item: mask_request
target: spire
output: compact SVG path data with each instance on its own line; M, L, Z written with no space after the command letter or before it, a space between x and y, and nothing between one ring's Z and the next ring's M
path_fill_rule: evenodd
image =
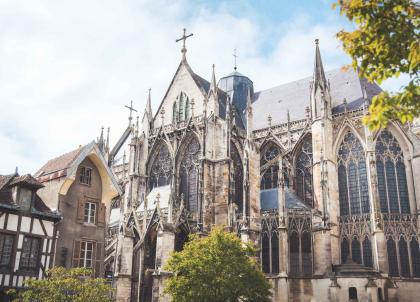
M104 152L105 143L104 140L104 128L102 125L101 130L100 137L98 139L97 144L99 148L102 151L100 152Z
M153 117L151 103L151 88L149 88L148 91L148 96L146 106L146 113L150 123L150 121L151 121Z
M313 119L323 118L327 118L331 117L331 103L330 90L329 83L327 82L322 62L319 46L319 41L317 38L315 41L316 50L315 48L315 58L313 79L311 83L311 105L312 115L311 115Z
M252 104L251 87L248 87L247 100L246 118L247 120L247 139L251 139L252 133L252 127L253 129L252 120L253 119Z
M315 39L315 43L316 47L315 56L314 73L313 77L314 85L314 89L316 90L318 86L322 89L326 89L328 87L322 62L319 46L319 39Z
M217 93L217 87L215 73L215 66L213 63L212 68L212 73L210 89L211 89L216 96Z

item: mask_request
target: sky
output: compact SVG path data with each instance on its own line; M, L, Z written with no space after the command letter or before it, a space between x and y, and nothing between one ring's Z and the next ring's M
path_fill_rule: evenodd
M181 44L174 41L181 36L184 27L195 35L187 40L187 60L196 73L210 80L212 63L216 65L216 76L219 78L232 72L234 65L233 50L237 49L239 71L253 80L256 91L312 75L314 55L314 39L318 37L325 69L330 70L350 63L349 57L345 54L334 35L340 30L353 28L349 22L331 7L333 0L243 0L239 1L167 0L142 1L138 0L50 0L0 0L0 174L12 174L17 166L20 174L34 173L48 160L88 143L98 137L102 126L111 128L110 135L111 147L128 125L128 111L124 106L132 101L141 116L144 111L148 89L151 88L153 110L157 109L181 59ZM407 79L401 78L383 83L381 87L396 92Z

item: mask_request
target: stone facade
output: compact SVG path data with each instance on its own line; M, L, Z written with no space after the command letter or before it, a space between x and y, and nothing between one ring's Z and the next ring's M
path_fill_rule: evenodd
M214 225L222 225L246 241L251 241L261 248L260 260L261 266L273 288L273 301L415 301L415 291L420 289L420 265L418 212L420 208L420 142L417 124L391 123L387 129L372 133L361 123L371 98L381 91L378 86L358 77L354 71L324 72L318 42L315 54L315 67L313 77L254 93L252 81L236 71L216 83L214 69L210 83L194 73L186 60L184 48L182 60L156 114L152 115L150 95L141 121L131 122L115 150L120 148L123 141L131 137L128 163L114 167L124 190L119 203L120 218L110 236L105 265L113 272L117 301L171 301L163 292L164 284L170 274L163 269L172 251L181 249L188 234L197 233L205 236Z

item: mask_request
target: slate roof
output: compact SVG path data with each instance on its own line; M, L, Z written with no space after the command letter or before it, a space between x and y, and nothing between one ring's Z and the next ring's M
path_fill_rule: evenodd
M267 118L270 113L273 125L287 122L287 110L289 110L291 120L297 120L306 118L306 107L310 105L310 83L313 77L308 77L303 79L281 85L265 90L254 93L253 98L253 126L255 130L267 127ZM347 106L348 110L360 108L363 104L363 86L366 85L367 96L369 100L374 96L382 91L380 87L376 84L367 82L365 79L360 79L356 71L350 68L349 70L337 69L325 73L326 78L330 81L330 85L332 101L332 108L333 114L344 111L344 107L343 103L344 97L347 101Z
M260 191L260 196L261 210L265 211L277 209L278 207L278 190L276 187L275 189L263 190ZM285 187L284 189L285 193L286 208L291 209L308 209L309 207L298 197L294 191L289 188Z
M50 179L66 176L66 170L72 163L77 157L83 149L85 147L79 147L79 148L69 152L50 160L38 170L35 174L37 178L50 175Z

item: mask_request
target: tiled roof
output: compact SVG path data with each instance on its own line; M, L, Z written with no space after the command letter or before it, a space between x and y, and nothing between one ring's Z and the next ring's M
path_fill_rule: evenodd
M306 107L310 106L310 83L313 77L308 77L303 79L281 85L265 90L254 93L253 98L253 124L254 130L268 127L267 118L270 113L272 119L272 124L274 125L287 122L287 112L289 109L291 121L306 118ZM369 100L374 96L381 92L381 88L376 84L367 82L365 79L360 79L356 71L352 69L345 70L338 69L326 72L325 76L330 83L333 113L338 113L344 110L343 100L346 99L348 111L359 108L363 105L363 86L366 85L367 96Z
M2 188L10 182L15 175L13 174L9 174L11 175L0 175L0 192Z
M40 188L44 186L31 175L30 174L26 174L26 175L19 176L15 176L10 182L7 186L23 185L32 187L36 188Z
M79 147L79 148L55 158L50 160L35 173L35 177L39 179L42 182L46 180L46 176L48 176L48 179L52 179L64 176L66 176L66 170L72 163L77 157L83 149L83 147Z
M16 202L13 197L12 189L14 186L25 187L29 186L36 190L44 186L29 174L20 176L18 175L0 175L0 207L5 207L10 209L19 210L19 206ZM34 210L41 215L45 214L51 217L59 218L59 214L52 212L51 210L35 192L33 210Z

